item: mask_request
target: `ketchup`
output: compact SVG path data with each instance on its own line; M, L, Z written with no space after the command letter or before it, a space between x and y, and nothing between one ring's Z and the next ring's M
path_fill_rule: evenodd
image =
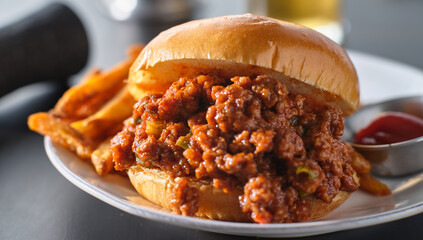
M413 139L418 137L423 136L423 119L405 113L395 112L388 112L376 119L372 122L366 127L357 132L355 139L355 143L360 144L372 145L383 144L387 144L400 142Z

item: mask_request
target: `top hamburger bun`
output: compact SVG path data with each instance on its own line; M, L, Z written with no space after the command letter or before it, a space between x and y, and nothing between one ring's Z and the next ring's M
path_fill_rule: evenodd
M248 14L213 18L189 22L169 29L161 33L146 46L132 66L129 73L130 92L139 100L146 92L157 91L163 91L169 87L171 83L182 77L194 77L200 74L217 74L226 77L266 74L281 81L285 84L290 92L311 97L318 102L339 108L346 115L352 114L358 106L359 100L359 86L356 71L344 49L334 42L316 31L297 25L265 17Z

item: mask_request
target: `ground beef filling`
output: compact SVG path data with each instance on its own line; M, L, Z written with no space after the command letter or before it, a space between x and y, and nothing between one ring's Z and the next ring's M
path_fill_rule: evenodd
M163 94L148 95L135 105L133 115L126 123L124 129L112 139L112 151L116 170L125 170L134 164L161 169L170 173L175 177L191 176L200 179L212 179L214 187L230 192L237 186L243 186L245 192L239 198L241 208L245 212L249 213L253 221L260 223L306 221L310 214L308 205L302 198L307 195L313 195L329 204L340 190L353 191L359 186L353 179L354 171L350 165L352 149L341 140L344 127L341 111L331 107L321 107L302 96L290 94L285 86L277 80L264 75L255 77L236 77L229 79L201 75L194 79L182 78L176 82ZM185 183L180 183L174 194L175 211L187 215L194 215L197 208L196 193L191 193Z

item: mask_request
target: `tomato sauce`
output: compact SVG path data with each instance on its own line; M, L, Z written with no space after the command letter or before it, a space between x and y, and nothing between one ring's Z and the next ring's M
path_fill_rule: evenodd
M372 122L366 127L362 129L356 134L355 139L355 143L360 144L373 145L384 144L388 144L400 142L410 140L418 137L423 136L423 119L414 116L409 114L398 112L388 112L376 119Z

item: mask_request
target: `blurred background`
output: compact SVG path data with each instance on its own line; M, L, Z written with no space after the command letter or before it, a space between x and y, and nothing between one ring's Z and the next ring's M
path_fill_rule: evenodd
M423 25L423 1L417 0L370 0L366 1L348 0L325 0L321 1L305 0L296 1L286 0L215 0L211 1L203 0L98 0L87 1L81 0L16 0L12 1L0 1L0 27L3 27L52 3L64 3L74 11L81 20L88 34L89 52L88 67L95 66L106 68L124 58L126 46L138 42L147 42L161 30L190 19L206 18L216 16L249 12L281 18L315 27L327 34L347 48L374 54L396 60L423 68L423 61L421 61L423 36L422 37Z

